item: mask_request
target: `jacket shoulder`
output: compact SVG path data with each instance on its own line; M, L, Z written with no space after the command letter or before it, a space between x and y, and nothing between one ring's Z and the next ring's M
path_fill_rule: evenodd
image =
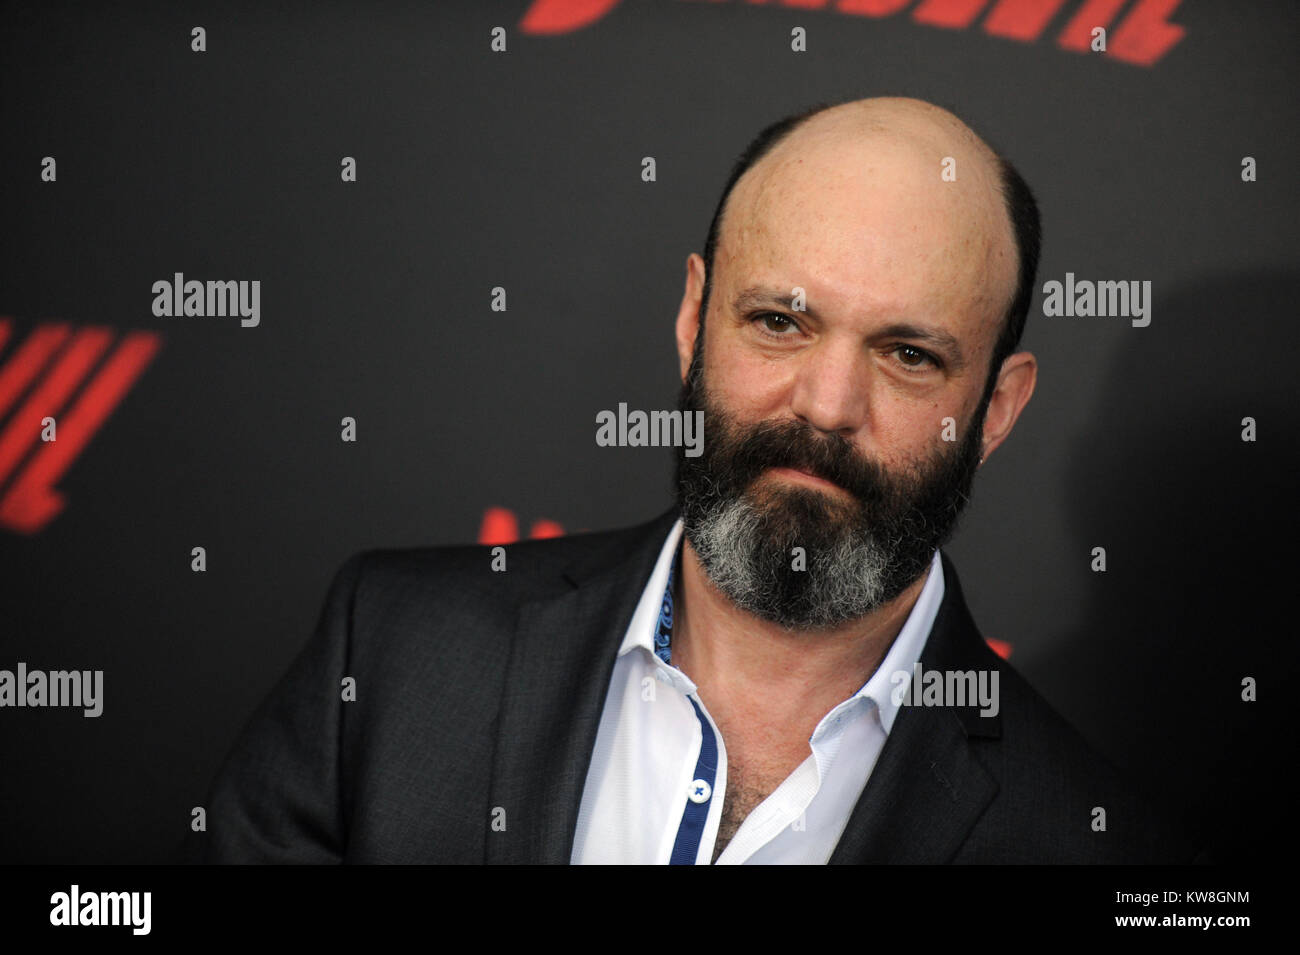
M606 565L642 541L657 521L637 526L498 545L486 544L372 549L354 554L337 576L355 575L355 612L366 619L385 624L398 623L403 615L433 612L442 615L512 619L522 604L572 588L575 577Z
M326 609L337 614L346 601L353 660L391 668L407 666L423 657L438 656L449 662L492 656L491 665L505 665L497 656L506 653L521 608L528 602L571 590L573 569L606 563L612 556L626 551L643 526L498 545L467 545L370 549L351 556L336 575ZM338 590L351 592L341 599Z
M484 800L489 791L502 694L520 610L528 601L572 588L583 567L609 565L615 555L650 544L657 521L637 528L518 543L496 552L490 545L366 550L349 557L333 577L312 636L246 726L218 775L209 798L212 833L185 850L196 858L217 862L360 862L482 862L485 849Z

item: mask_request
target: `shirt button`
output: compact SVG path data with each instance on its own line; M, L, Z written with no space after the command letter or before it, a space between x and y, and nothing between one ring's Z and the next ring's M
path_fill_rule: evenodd
M711 786L705 779L695 779L691 785L689 791L688 796L691 801L697 804L701 804L707 802L711 795Z

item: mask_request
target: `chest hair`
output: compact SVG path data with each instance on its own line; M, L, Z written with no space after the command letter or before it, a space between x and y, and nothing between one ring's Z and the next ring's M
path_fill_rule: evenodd
M727 782L722 815L712 859L715 863L749 814L773 792L784 779L785 775L749 771L729 758L727 772Z

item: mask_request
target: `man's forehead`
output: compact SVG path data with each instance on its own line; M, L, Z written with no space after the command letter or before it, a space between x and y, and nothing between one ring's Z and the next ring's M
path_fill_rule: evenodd
M816 116L787 137L740 179L728 200L720 231L716 265L725 276L727 264L746 273L729 276L732 284L750 286L765 279L817 286L819 295L836 298L849 307L897 307L969 311L998 319L1015 289L1018 264L1012 232L1001 194L996 157L968 128L939 108L904 100L902 108L843 112L844 106Z

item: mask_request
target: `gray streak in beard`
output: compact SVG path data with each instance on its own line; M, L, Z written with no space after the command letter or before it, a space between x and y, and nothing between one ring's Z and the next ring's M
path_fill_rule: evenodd
M807 574L798 608L776 605L772 599L773 583L766 575L760 555L764 553L763 526L758 510L743 497L710 506L687 536L714 586L740 608L788 629L826 629L864 616L881 606L889 556L875 542L841 534L830 551L807 554L807 570L793 573Z

